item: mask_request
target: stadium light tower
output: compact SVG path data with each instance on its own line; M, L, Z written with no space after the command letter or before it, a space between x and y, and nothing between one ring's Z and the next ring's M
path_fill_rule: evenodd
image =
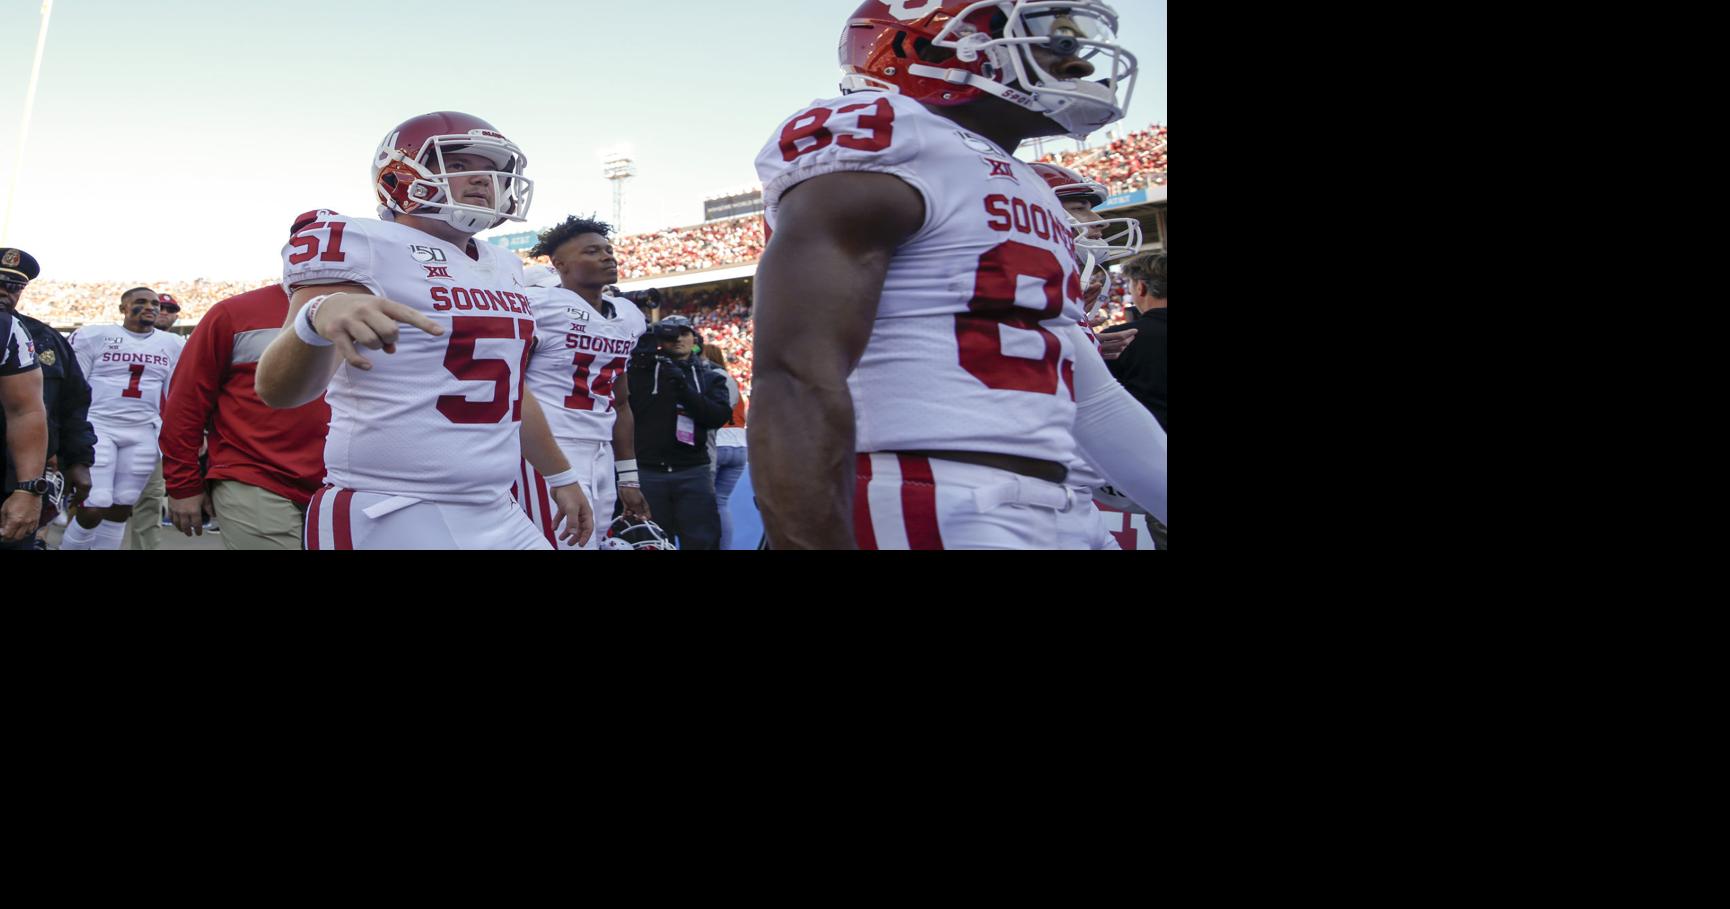
M625 182L636 175L637 171L633 160L625 152L616 152L608 155L603 161L603 176L613 184L613 203L612 224L618 234L623 234L622 209Z

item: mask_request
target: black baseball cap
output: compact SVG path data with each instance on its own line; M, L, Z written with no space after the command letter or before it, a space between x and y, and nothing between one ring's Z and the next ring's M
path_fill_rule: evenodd
M7 280L28 282L36 279L40 273L39 263L29 254L21 249L0 247L0 280Z

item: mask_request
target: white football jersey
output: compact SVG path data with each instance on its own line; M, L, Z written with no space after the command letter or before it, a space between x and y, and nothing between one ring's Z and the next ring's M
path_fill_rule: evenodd
M555 438L611 443L615 419L614 386L623 376L631 350L646 330L646 321L637 307L627 299L604 297L613 306L614 316L609 319L575 293L555 284L551 286L531 286L528 290L537 321L536 344L529 363L528 386L542 406Z
M335 373L325 396L332 413L325 449L326 483L346 489L406 496L427 501L484 504L506 496L518 473L523 379L535 327L519 258L502 247L474 240L479 259L433 235L394 222L345 217L323 209L284 246L284 289L331 283L358 283L374 294L412 307L446 329L437 337L403 324L394 354L361 349L374 368L360 371L344 363Z
M899 177L924 196L925 222L896 252L888 269L872 333L860 363L848 379L856 416L856 448L860 452L927 449L995 452L1063 463L1073 454L1073 357L1067 338L1042 326L1072 324L1084 316L1072 231L1056 194L1030 167L985 139L899 95L868 91L819 102L781 124L757 159L769 228L775 229L781 195L804 180L839 171L881 172Z
M91 402L87 413L92 422L113 426L136 425L157 421L183 346L179 338L171 333L153 329L145 333L130 332L120 325L95 325L82 327L71 337L71 344L91 389Z

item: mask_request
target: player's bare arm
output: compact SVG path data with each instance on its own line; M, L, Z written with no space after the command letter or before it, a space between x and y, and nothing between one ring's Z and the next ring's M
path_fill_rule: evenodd
M752 417L747 430L756 492L772 548L852 549L852 474L854 467L854 411L846 380L863 355L877 311L883 283L896 248L918 230L924 219L924 198L898 177L867 172L843 172L814 177L789 190L781 199L775 233L758 266L754 307L755 347Z
M46 414L43 400L42 371L33 369L27 372L0 378L0 406L5 413L6 439L16 477L23 481L43 476L47 445ZM0 539L7 541L21 540L35 531L42 506L40 497L20 490L11 494L0 508Z
M523 456L541 475L550 479L571 469L568 460L554 438L538 400L525 386L522 390L522 416L521 439ZM594 513L579 483L573 481L565 485L550 486L550 495L557 507L555 526L562 526L559 535L568 543L579 547L586 544L594 529Z
M337 368L345 362L356 368L370 370L373 366L358 349L362 347L393 354L401 325L407 325L435 336L444 334L446 329L411 307L373 295L357 283L302 286L293 294L284 328L260 359L254 385L262 400L274 408L299 407L324 393ZM295 323L301 309L316 297L326 297L313 317L313 331L333 344L327 348L309 344L296 334Z

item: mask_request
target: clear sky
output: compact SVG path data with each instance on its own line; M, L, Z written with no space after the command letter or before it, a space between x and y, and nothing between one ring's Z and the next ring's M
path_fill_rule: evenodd
M294 214L319 207L374 217L367 166L378 142L398 121L433 110L461 110L487 119L524 149L537 190L527 224L509 222L492 234L544 227L572 213L611 216L611 187L600 175L603 150L628 144L639 172L626 189L626 232L699 223L703 197L756 182L752 160L779 121L812 100L837 95L836 39L858 0L519 0L515 2L304 0L288 3L204 0L56 0L8 241L40 259L46 279L138 281L265 278L280 273L279 252ZM42 0L0 0L0 194L11 183ZM1167 122L1166 0L1114 0L1123 21L1121 41L1141 59L1141 77L1123 128ZM1066 138L1047 149L1074 147Z

